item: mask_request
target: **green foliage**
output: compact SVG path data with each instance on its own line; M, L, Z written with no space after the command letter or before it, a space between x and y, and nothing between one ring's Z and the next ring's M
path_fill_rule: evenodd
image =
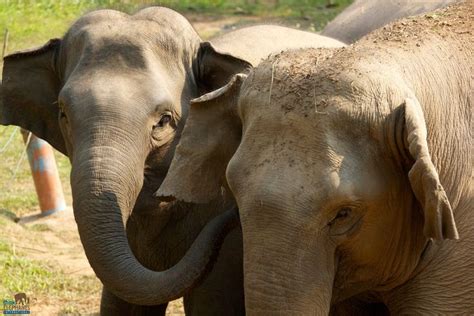
M11 293L24 292L33 293L46 291L53 286L61 286L62 280L57 280L56 279L51 271L45 265L17 256L12 253L12 250L7 248L7 251L0 253L0 277L2 280L2 294L0 291L0 297L7 297L11 296ZM59 281L59 284L54 284L58 282Z
M220 15L233 15L237 14L256 15L272 18L299 19L315 26L316 30L320 28L352 1L350 0L236 0L231 1L219 0L164 0L160 1L142 0L14 0L2 0L0 4L0 39L3 39L5 29L9 29L10 35L9 48L10 52L29 47L40 45L50 38L61 37L70 24L81 15L88 11L100 8L112 8L131 13L143 7L151 5L161 5L173 8L186 14L193 13Z
M23 257L17 254L14 248L4 241L0 239L0 281L0 298L11 298L14 293L23 292L34 298L38 295L45 295L52 299L58 297L71 300L78 296L82 293L87 296L99 291L95 276L70 276L46 263L41 262Z
M19 192L18 194L12 190L7 190L6 194L2 193L0 198L0 202L3 208L7 210L30 210L35 208L38 203L36 194L34 190L27 192ZM30 174L27 181L32 181Z
M76 17L87 9L85 2L89 1L49 1L45 0L35 1L13 1L7 0L0 3L0 29L3 39L4 30L8 29L10 33L8 52L39 45L49 38L60 37L68 26Z

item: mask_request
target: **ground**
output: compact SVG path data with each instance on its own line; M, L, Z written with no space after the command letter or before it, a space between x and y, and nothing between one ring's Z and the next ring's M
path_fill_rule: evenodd
M32 315L94 315L99 311L100 283L91 269L82 248L71 209L45 218L30 217L39 213L36 195L31 177L22 139L18 128L0 126L0 300L13 298L14 293L24 292L29 296ZM203 39L246 24L268 22L288 25L314 31L319 29L351 0L329 1L324 0L300 1L285 0L277 1L224 1L220 0L180 1L160 1L185 13ZM145 5L152 1L131 1L109 0L65 1L42 0L34 2L22 1L11 1L0 4L0 41L6 44L6 53L39 45L54 37L60 37L75 18L92 8L107 6L133 12L140 5ZM66 197L67 204L71 206L71 193L69 183L70 164L67 158L55 151L58 168ZM168 309L168 315L183 315L182 302L179 300L171 303ZM8 33L8 41L4 40ZM332 3L340 4L333 7Z

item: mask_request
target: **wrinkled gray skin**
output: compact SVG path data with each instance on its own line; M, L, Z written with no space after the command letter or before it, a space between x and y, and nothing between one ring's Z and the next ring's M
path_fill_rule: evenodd
M327 24L321 33L322 35L338 39L345 43L352 43L370 32L398 19L423 13L432 11L436 9L446 7L447 5L460 1L458 0L427 0L423 1L411 0L356 0L333 20Z
M218 52L208 42L204 44L186 19L172 10L156 7L145 9L132 16L112 10L106 10L89 13L79 19L61 40L53 40L40 49L10 55L5 58L2 90L1 123L18 125L30 130L70 158L72 164L71 181L75 215L84 249L92 267L104 285L101 314L163 314L168 301L185 294L185 309L188 314L213 315L243 314L242 248L240 231L236 230L227 237L213 271L200 286L194 287L208 268L207 263L213 260L214 241L225 232L223 228L233 219L231 215L218 220L201 235L184 259L180 259L207 222L233 204L225 195L203 206L176 203L160 206L152 195L160 185L166 173L187 114L189 100L224 85L233 74L245 71L273 51L295 46L295 42L285 43L284 28L267 29L257 37L248 37L255 31L251 28L230 33L232 41L225 41L225 35L216 39L217 48L230 54L234 45L240 57L248 58L249 62ZM301 46L342 46L340 42L313 34L313 41ZM247 37L251 40L272 37L272 44L249 50L242 46ZM291 36L296 31L286 29Z
M474 254L473 112L472 95L474 84L472 76L474 39L469 31L474 28L474 6L472 2L435 12L437 19L422 16L403 20L378 31L346 48L336 49L288 51L264 61L248 75L238 75L226 86L193 101L188 119L167 176L157 194L190 202L203 202L214 198L225 178L238 204L243 234L245 303L247 315L360 315L366 313L400 315L470 315L474 313Z

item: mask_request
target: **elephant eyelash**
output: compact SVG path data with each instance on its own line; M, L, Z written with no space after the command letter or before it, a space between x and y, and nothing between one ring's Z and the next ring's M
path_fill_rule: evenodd
M336 214L334 215L327 225L332 226L336 221L341 220L344 218L348 217L362 207L362 201L358 200L354 200L347 203L337 205L339 206L332 207L333 210L337 210ZM344 211L345 215L340 213L342 212L340 211Z
M157 124L158 127L162 127L166 124L170 123L172 120L172 116L167 114L165 115L163 115L160 120Z
M351 207L343 207L338 211L336 215L332 221L339 220L337 219L342 219L347 217L350 216L353 210Z
M175 120L171 112L167 112L163 114L162 114L159 119L158 122L155 123L152 128L153 130L165 127L167 125L172 124L176 121Z
M333 219L329 221L327 225L330 227L336 223L336 221L342 220L349 217L352 214L353 210L351 207L343 207L339 209L336 215Z

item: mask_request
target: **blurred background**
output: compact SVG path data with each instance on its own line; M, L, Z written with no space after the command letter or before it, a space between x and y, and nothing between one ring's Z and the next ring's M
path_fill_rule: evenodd
M29 166L23 138L19 128L0 126L0 300L12 298L15 293L24 292L29 296L32 314L37 315L89 315L98 313L100 293L100 283L91 270L83 253L72 214L70 210L32 221L20 221L20 218L27 218L39 213L38 201ZM5 54L42 45L51 38L61 37L73 21L86 12L102 8L110 8L130 13L151 5L163 5L177 10L189 19L203 39L249 24L270 23L279 24L316 32L348 5L353 0L246 0L236 1L214 0L181 1L107 0L0 0L0 53ZM56 161L67 205L71 205L71 196L69 182L70 163L66 157L55 151ZM180 300L170 305L168 315L184 315ZM4 64L0 60L0 71Z

